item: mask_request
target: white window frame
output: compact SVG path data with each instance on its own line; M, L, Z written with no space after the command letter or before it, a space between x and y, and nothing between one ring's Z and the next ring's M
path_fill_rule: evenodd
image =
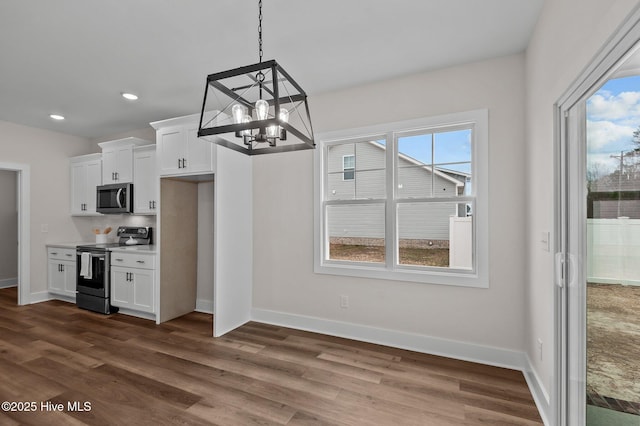
M348 155L343 155L342 158L342 180L345 181L354 181L355 179L355 174L356 170L355 163L355 154L350 154ZM345 168L345 159L348 157L352 157L353 159L354 166L351 168ZM350 179L345 179L345 172L352 172L354 176Z
M481 288L489 288L489 207L488 172L489 168L488 145L488 109L470 111L324 133L316 135L317 146L314 155L314 269L316 273L346 276ZM396 244L396 215L398 201L403 202L408 200L396 199L397 170L394 163L398 155L397 136L416 131L440 131L448 127L454 129L472 125L472 189L475 200L473 207L473 226L474 236L473 267L471 271L459 269L416 267L405 265L397 265ZM386 219L385 230L386 250L385 263L370 263L330 260L326 254L329 244L326 228L327 224L326 211L325 189L327 185L325 167L328 146L352 141L361 141L368 138L378 138L382 135L386 136L387 150L393 153L386 155L386 200L345 200L345 204L372 203L385 202Z

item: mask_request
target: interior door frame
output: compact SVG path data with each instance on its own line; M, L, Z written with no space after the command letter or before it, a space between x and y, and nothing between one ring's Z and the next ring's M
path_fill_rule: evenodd
M0 162L0 170L12 171L17 173L17 197L18 223L18 305L23 305L31 303L30 298L30 197L30 166L25 164Z
M607 79L619 64L623 62L640 43L640 5L637 5L574 82L554 105L554 179L555 183L554 206L554 246L556 257L554 268L555 283L554 288L554 376L552 406L552 416L555 425L564 426L576 424L584 424L584 412L571 412L577 398L581 398L586 402L586 396L578 393L570 383L568 355L570 328L568 286L577 284L576 278L584 275L584 264L581 257L584 251L581 247L578 253L568 251L570 238L569 231L572 226L569 209L570 203L575 203L576 189L570 173L576 173L574 161L582 159L586 151L578 142L586 136L580 127L582 121L579 102L585 102L587 97ZM577 333L578 341L573 343L586 349L586 333ZM577 107L579 120L571 120L571 114L575 113ZM578 311L578 316L587 313Z

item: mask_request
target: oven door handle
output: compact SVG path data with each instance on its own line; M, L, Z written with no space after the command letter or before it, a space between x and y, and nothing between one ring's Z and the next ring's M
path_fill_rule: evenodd
M116 199L118 207L121 208L123 207L121 200L121 196L123 192L123 188L119 188L116 195Z
M103 254L98 254L90 253L91 258L97 258L103 260L107 259L106 258L106 254L102 253ZM80 257L80 254L82 253L78 253L78 257Z

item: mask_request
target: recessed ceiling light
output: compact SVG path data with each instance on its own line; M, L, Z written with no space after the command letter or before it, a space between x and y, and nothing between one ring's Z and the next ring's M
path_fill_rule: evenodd
M120 94L126 99L131 100L137 100L138 98L138 96L134 94L130 93L124 93Z
M50 118L51 118L55 120L64 120L65 118L65 117L60 115L54 114L50 114Z

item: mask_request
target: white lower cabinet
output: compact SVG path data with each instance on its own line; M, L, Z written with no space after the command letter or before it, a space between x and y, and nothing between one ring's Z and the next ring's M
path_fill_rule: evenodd
M136 254L113 252L111 256L111 305L132 310L149 313L155 313L155 254Z
M75 300L76 294L76 272L75 249L58 248L54 247L48 247L48 291L54 295L65 296L68 298Z

